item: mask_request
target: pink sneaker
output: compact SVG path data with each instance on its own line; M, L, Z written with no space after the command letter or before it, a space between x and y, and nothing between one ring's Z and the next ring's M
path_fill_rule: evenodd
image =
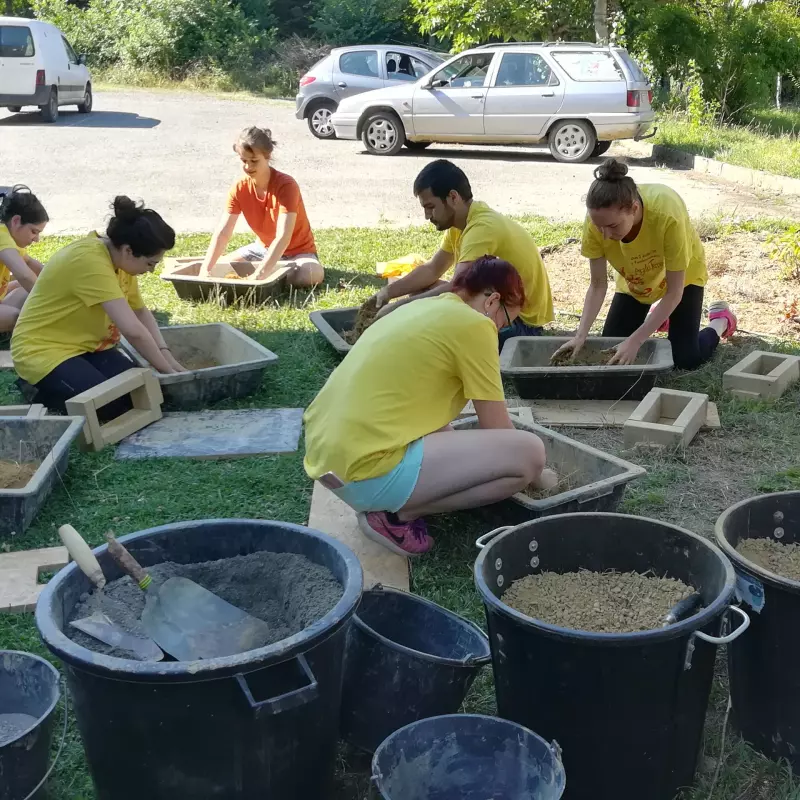
M725 339L729 338L736 332L738 324L738 320L736 316L730 308L728 303L724 301L715 301L710 304L709 309L709 321L713 321L719 319L724 319L728 326L721 338Z
M357 516L360 529L367 538L377 542L393 552L410 557L419 556L431 550L434 544L433 538L428 535L426 525L423 519L406 522L392 523L385 512L370 512L365 514L360 512Z

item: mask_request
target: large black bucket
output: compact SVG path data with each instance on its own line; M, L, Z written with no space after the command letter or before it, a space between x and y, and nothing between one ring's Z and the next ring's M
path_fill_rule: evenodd
M427 600L404 592L380 587L364 593L349 631L345 662L345 678L342 705L341 733L344 740L372 753L386 737L403 726L424 718L454 713L458 711L479 670L491 660L488 638L476 625Z
M482 715L452 715L431 718L413 723L392 734L377 750L373 759L373 780L377 796L386 800L534 800L559 800L564 792L565 775L557 746L549 744L533 732L512 722Z
M0 651L0 800L20 800L27 797L44 779L47 774L54 720L54 712L60 696L58 671L44 659L30 653L13 651ZM43 788L32 797L37 798L45 796Z
M324 534L289 523L248 520L212 520L172 524L140 532L120 539L145 568L166 561L195 563L263 551L300 554L330 570L343 586L343 597L329 613L300 633L263 648L232 656L193 662L147 663L105 656L85 649L64 636L64 626L80 595L90 589L89 581L73 563L57 574L45 588L37 604L36 621L46 645L62 660L99 800L174 800L179 797L201 800L301 800L328 797L336 756L344 650L348 624L361 594L362 570L352 551ZM109 581L121 575L104 546L94 551Z
M718 633L734 590L734 570L717 546L689 531L658 521L619 514L577 513L538 519L478 540L484 546L475 564L475 580L486 609L492 653L499 715L524 725L559 743L563 750L570 800L672 800L680 789L692 783L699 755L717 645L730 639L710 636ZM705 607L698 613L665 629L624 634L603 634L564 629L525 616L502 603L503 592L517 579L543 571L562 573L582 570L654 572L683 580L701 593ZM746 615L736 608L743 621L731 636L738 636L746 627Z
M738 575L737 594L753 608L751 628L746 637L728 647L728 659L733 723L747 742L772 759L787 759L795 773L800 774L800 639L797 635L797 621L800 616L800 582L774 574L740 555L735 548L743 540L753 538L772 538L786 544L800 544L800 490L759 496L738 503L723 513L716 524L717 541L733 562Z

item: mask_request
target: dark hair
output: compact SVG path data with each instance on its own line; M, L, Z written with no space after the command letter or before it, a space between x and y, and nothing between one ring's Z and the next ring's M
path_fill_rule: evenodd
M586 200L586 207L593 210L613 207L630 208L639 198L639 193L635 181L627 175L628 171L627 165L615 158L611 158L604 161L594 172L595 179L590 188Z
M19 216L23 224L39 225L49 221L49 217L43 205L27 186L21 185L14 185L11 190L0 197L0 223L9 223L14 216Z
M116 248L126 245L130 247L134 257L150 257L173 248L175 243L175 232L162 218L158 213L151 209L145 208L143 203L138 203L125 196L117 196L113 203L114 214L108 225L106 234Z
M234 151L241 155L243 151L253 152L259 151L269 158L272 154L277 143L274 139L270 130L266 128L260 128L253 125L242 130L233 147Z
M489 291L494 291L498 292L503 303L513 306L524 306L526 300L525 289L522 279L516 268L507 261L490 255L486 255L461 268L453 279L452 290L462 290L472 296Z
M463 200L468 201L472 200L473 196L469 181L465 173L458 167L448 160L440 159L427 164L416 177L413 188L414 195L418 196L423 191L427 189L437 198L445 200L451 191L455 190Z

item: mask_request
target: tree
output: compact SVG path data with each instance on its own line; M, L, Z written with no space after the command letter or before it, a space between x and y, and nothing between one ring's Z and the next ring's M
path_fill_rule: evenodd
M418 39L413 27L412 12L409 4L396 0L322 0L312 27L315 33L322 37L324 41L334 46L358 44L385 43Z
M594 7L594 25L596 40L598 43L607 44L609 40L608 15L608 0L595 0Z

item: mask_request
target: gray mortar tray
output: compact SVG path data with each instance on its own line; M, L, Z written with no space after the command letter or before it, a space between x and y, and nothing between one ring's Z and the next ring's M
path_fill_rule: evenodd
M672 349L668 339L650 338L642 346L638 354L642 363L623 366L608 366L550 365L550 358L561 345L569 341L570 337L539 336L510 338L504 345L500 358L501 374L513 381L517 394L523 399L570 399L635 400L642 399L655 385L657 378L673 370ZM588 337L583 352L609 349L623 342L624 338Z
M312 312L309 316L311 322L319 331L336 351L342 357L348 353L352 346L341 336L342 332L354 329L356 316L359 309L358 307L351 307L317 311Z
M248 304L261 305L268 303L283 290L285 283L285 275L270 282L247 280L254 271L255 265L246 261L218 264L211 270L211 277L198 277L202 258L192 257L186 258L167 259L160 276L161 280L171 283L180 299L196 301L217 300L228 306L240 300ZM243 279L225 279L224 275L233 270Z
M245 397L257 391L261 384L266 368L277 362L278 356L235 328L225 323L160 327L161 332L174 357L179 360L201 354L212 358L221 365L174 374L157 374L163 392L165 404L174 409L195 410L224 399L235 399ZM123 338L122 345L138 366L147 367L149 363Z
M0 420L0 459L20 462L39 458L42 463L26 485L18 489L0 489L0 539L14 532L18 535L25 531L39 512L48 496L66 470L71 445L81 432L84 424L84 417L70 417L52 416L42 417L2 416Z
M550 497L536 499L519 492L506 501L489 506L483 510L493 524L513 525L538 517L582 511L614 511L621 501L628 483L646 474L646 469L615 456L538 425L517 419L512 415L512 421L516 429L533 433L543 440L547 455L547 462L561 475L573 475L581 485ZM453 423L454 430L468 430L478 428L478 417L470 417Z

